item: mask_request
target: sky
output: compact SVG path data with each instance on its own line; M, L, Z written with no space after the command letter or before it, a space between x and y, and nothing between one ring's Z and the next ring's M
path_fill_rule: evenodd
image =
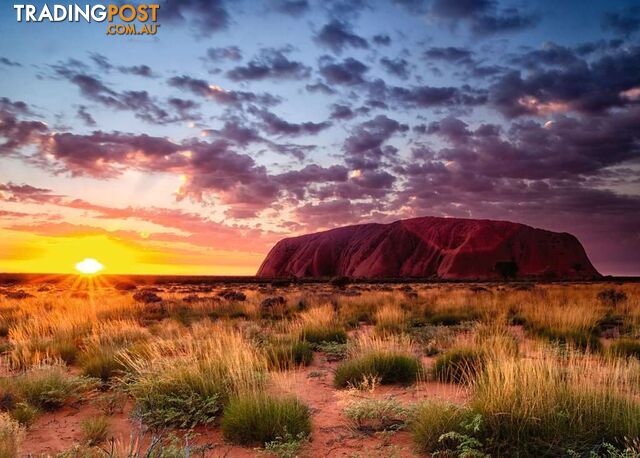
M507 220L576 235L601 274L640 275L640 6L636 1L358 0L161 0L156 35L107 35L107 23L18 23L12 1L0 6L0 272L71 272L76 262L90 256L104 264L106 273L253 275L273 244L282 238L345 225L432 216Z

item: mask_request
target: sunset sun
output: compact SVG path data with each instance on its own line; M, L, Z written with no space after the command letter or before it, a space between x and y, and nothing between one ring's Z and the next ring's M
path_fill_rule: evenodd
M91 275L96 274L101 271L104 267L100 262L95 259L91 258L86 258L75 265L76 270L81 273L87 275Z

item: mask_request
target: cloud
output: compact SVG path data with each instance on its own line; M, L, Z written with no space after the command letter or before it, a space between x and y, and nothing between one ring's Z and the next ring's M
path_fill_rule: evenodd
M76 112L77 117L81 119L85 124L86 125L90 127L95 127L97 124L95 120L91 114L87 111L86 106L82 105L80 105L77 110L77 114Z
M373 36L372 40L376 45L383 46L388 46L390 45L392 40L391 39L388 35L384 34L378 34Z
M266 48L261 50L259 56L243 66L239 66L232 69L226 73L227 77L235 81L250 81L268 79L304 79L309 77L311 69L300 62L289 60L286 55L286 51L280 49Z
M424 56L428 59L442 61L452 63L471 63L473 54L470 50L462 48L449 46L450 47L430 47L424 52Z
M317 123L311 122L293 123L289 122L266 110L262 109L250 109L249 111L256 116L262 121L261 126L266 132L273 135L284 136L315 135L330 127L331 123L327 121Z
M205 36L209 36L216 32L226 29L230 23L230 16L227 10L225 1L221 0L164 0L161 4L159 15L160 21L179 22L188 22L194 25L199 35Z
M471 32L476 35L490 35L500 33L518 31L535 26L540 19L531 13L525 13L514 7L500 8L495 0L433 0L428 10L429 16L453 26L462 21L468 24Z
M409 78L409 62L406 60L401 58L391 59L384 57L380 59L380 62L387 72L389 74L397 77L401 79L405 80Z
M19 119L19 116L32 114L26 103L19 101L13 101L3 96L0 100L0 156L7 155L15 155L19 149L36 141L41 133L47 131L48 128L46 124L40 121L26 121Z
M272 8L276 11L293 17L297 17L301 16L306 13L310 10L310 5L308 0L271 0Z
M219 62L227 60L232 61L238 61L242 60L242 52L238 46L228 46L226 47L211 47L207 49L207 56L210 60L215 62Z
M315 37L315 40L318 44L331 50L336 54L340 54L348 47L360 49L367 49L369 46L367 40L362 37L355 34L349 24L339 20L335 19L324 25Z
M627 92L640 86L640 46L629 46L614 52L610 52L592 61L569 57L566 50L552 49L536 53L527 53L521 58L511 58L520 61L527 67L532 59L537 58L538 62L534 69L523 75L521 71L513 70L502 75L490 88L489 97L491 104L506 116L511 118L524 115L546 115L550 113L574 111L585 113L597 113L612 109L636 104L635 100L626 96ZM558 65L559 61L568 62L564 65Z
M623 36L627 37L640 30L640 6L630 6L625 9L613 12L608 12L604 14L602 22L604 29L611 30Z
M74 84L85 98L112 109L127 111L133 112L137 118L153 124L166 124L185 120L184 113L173 115L145 90L128 90L119 92L107 86L99 77L73 70L74 66L70 61L53 66L57 75Z
M369 67L354 58L349 57L338 63L326 59L322 59L320 65L320 73L326 80L330 84L344 85L351 86L365 83L364 75L369 69Z
M394 148L384 145L394 134L408 131L408 126L390 118L384 115L379 115L368 121L361 123L354 128L349 137L345 140L343 148L346 156L346 163L356 170L373 169L378 168L382 159L386 156L395 154L396 150Z
M0 64L11 67L22 67L22 64L18 63L20 62L13 61L6 57L2 56L0 56Z
M179 89L186 90L199 96L212 99L221 104L239 106L246 102L257 103L266 106L272 106L280 103L280 99L270 94L256 94L252 92L227 90L215 85L211 84L204 80L185 75L172 77L168 80L168 84Z

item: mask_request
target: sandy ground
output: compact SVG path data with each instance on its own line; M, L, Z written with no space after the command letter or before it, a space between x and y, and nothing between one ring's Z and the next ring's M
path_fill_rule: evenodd
M342 412L349 401L360 398L393 399L406 406L428 398L438 398L460 403L465 401L467 395L459 386L430 382L420 382L409 387L395 386L379 386L370 391L338 390L333 387L333 371L338 363L327 361L322 354L316 352L313 363L307 367L281 373L274 373L272 391L296 395L308 405L312 412L313 433L310 443L301 450L301 456L318 457L407 457L416 456L409 433L405 431L390 433L365 434L351 428ZM73 406L63 408L59 411L42 415L29 430L24 444L22 457L48 457L67 449L81 440L81 421L102 414L95 401L97 394ZM226 444L218 428L198 428L193 432L194 436L191 442L199 445L208 444L212 449L205 451L205 457L243 457L266 456L255 450ZM121 411L110 416L110 436L114 438L117 444L126 445L140 436L141 425L131 418L132 405L128 402ZM147 434L141 442L148 443L151 438ZM424 358L425 365L430 365L431 359ZM110 448L108 443L102 448Z

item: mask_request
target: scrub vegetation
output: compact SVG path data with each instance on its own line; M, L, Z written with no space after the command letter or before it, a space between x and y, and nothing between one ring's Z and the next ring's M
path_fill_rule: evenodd
M98 284L73 286L63 280L10 284L0 287L0 458L18 456L305 456L411 456L640 457L640 285L596 283L370 284L353 281L334 283L215 284L197 283L136 284L128 279L126 289L106 277Z

